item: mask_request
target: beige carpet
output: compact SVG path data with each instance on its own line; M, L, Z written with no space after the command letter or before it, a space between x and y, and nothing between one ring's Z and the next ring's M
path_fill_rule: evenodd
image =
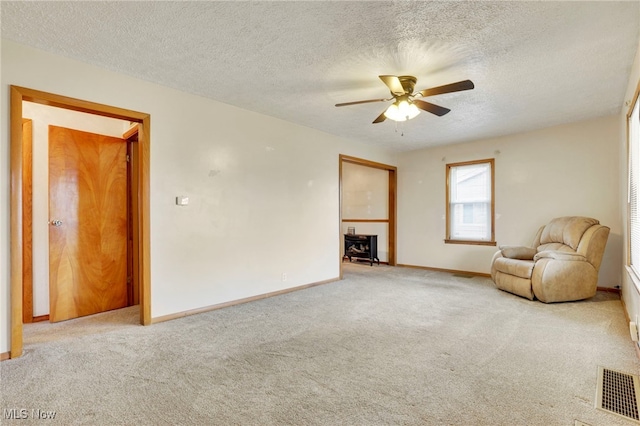
M25 327L25 356L0 363L0 409L26 409L29 420L0 420L1 424L172 425L278 425L574 425L576 419L591 425L631 425L635 423L594 408L597 365L638 375L640 371L619 299L611 293L600 293L590 301L547 305L497 291L489 279L456 277L449 274L403 268L345 264L345 280L293 293L146 327L139 326L137 307L57 324L34 324ZM55 419L43 421L31 418L34 409L57 412Z

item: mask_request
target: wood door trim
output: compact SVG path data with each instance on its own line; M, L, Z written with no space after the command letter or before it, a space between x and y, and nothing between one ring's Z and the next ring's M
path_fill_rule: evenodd
M11 337L11 358L21 357L23 346L23 326L22 311L23 291L22 287L23 277L23 209L22 205L23 195L23 185L22 113L22 102L27 101L98 115L140 123L138 141L134 147L139 159L136 175L138 180L137 188L132 188L133 194L138 210L133 216L136 226L134 230L134 274L140 284L140 322L144 325L151 325L150 238L149 172L150 168L150 118L149 114L63 96L12 85L10 89L10 219L10 243Z
M32 132L33 124L31 119L27 119L23 118L23 134L22 138L23 154L22 158L23 174L22 191L23 189L23 209L22 216L23 224L22 228L23 232L23 286L23 295L22 299L23 307L23 323L29 323L34 322L33 313L33 240L32 236L33 222L32 184L33 180L32 157L32 141L33 143Z
M389 165L360 158L344 155L341 154L340 157L341 161L364 166L369 167L385 170L393 171L397 171L397 167Z
M11 327L11 349L10 356L18 357L22 354L23 340L23 326L22 311L23 291L22 286L23 276L23 235L22 228L23 224L22 217L23 212L22 203L23 192L22 188L23 180L23 172L22 163L23 159L22 140L22 94L17 87L11 86L10 125L10 223L10 253Z
M366 223L389 223L389 219L342 219L343 223L347 222Z
M356 157L340 154L339 158L339 230L340 230L338 238L341 245L342 239L342 222L348 220L343 220L342 215L343 193L342 183L343 179L343 164L345 162L388 171L389 184L388 193L388 255L388 265L392 266L396 265L396 229L397 191L397 167ZM340 279L343 279L342 258L342 254L339 248L340 275Z
M45 315L43 315L35 317L32 318L32 322L40 322L49 321L49 315L47 314Z
M339 279L342 280L343 278L343 269L342 262L343 258L342 249L342 243L343 239L342 232L342 215L343 193L343 187L342 183L343 179L343 163L342 154L339 157L339 224L338 245L339 265L340 263L339 272Z
M143 325L152 325L151 306L150 256L150 181L149 177L150 165L150 114L145 114L139 127L138 138L136 153L137 159L135 172L137 179L137 190L133 197L137 204L134 209L133 221L138 227L137 231L134 227L133 245L134 249L134 256L137 255L138 264L134 261L134 276L140 287L140 320Z
M388 211L389 226L388 227L388 264L394 266L397 264L396 253L397 229L397 225L396 221L397 215L396 211L397 207L397 170L394 166L393 170L389 170L389 181L388 186L389 190Z
M138 133L138 128L139 126L137 124L133 126L130 129L123 133L122 138L126 140L128 140L134 137L137 137Z
M40 91L18 86L10 86L21 94L22 100L81 112L135 122L141 123L150 114L120 108L107 105L54 94Z

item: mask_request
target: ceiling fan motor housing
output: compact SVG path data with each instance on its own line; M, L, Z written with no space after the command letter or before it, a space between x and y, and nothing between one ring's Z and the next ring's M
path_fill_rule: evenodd
M398 76L398 78L406 94L412 94L414 90L417 81L416 77L412 76Z

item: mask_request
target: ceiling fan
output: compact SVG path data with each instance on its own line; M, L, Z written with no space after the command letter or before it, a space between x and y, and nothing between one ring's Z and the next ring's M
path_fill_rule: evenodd
M334 105L337 107L376 102L385 102L393 100L395 102L391 105L373 121L373 124L382 122L387 118L397 121L404 121L414 118L422 110L432 113L438 116L442 116L450 112L450 109L421 100L417 98L473 89L474 85L472 81L466 80L427 89L414 93L414 88L417 81L416 77L412 76L403 76L381 75L379 77L390 90L392 97L385 99L375 99L341 103Z

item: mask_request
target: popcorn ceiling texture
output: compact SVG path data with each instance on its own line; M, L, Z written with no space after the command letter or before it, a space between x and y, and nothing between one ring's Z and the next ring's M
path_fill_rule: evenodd
M400 151L498 136L619 113L624 104L624 93L639 39L640 2L198 2L1 2L1 37L122 73L369 144ZM377 76L381 74L412 75L418 77L417 90L466 79L474 80L475 90L429 97L428 101L453 109L444 118L425 113L399 127L390 120L376 125L370 124L388 104L374 103L336 108L335 103L386 97L390 94Z

